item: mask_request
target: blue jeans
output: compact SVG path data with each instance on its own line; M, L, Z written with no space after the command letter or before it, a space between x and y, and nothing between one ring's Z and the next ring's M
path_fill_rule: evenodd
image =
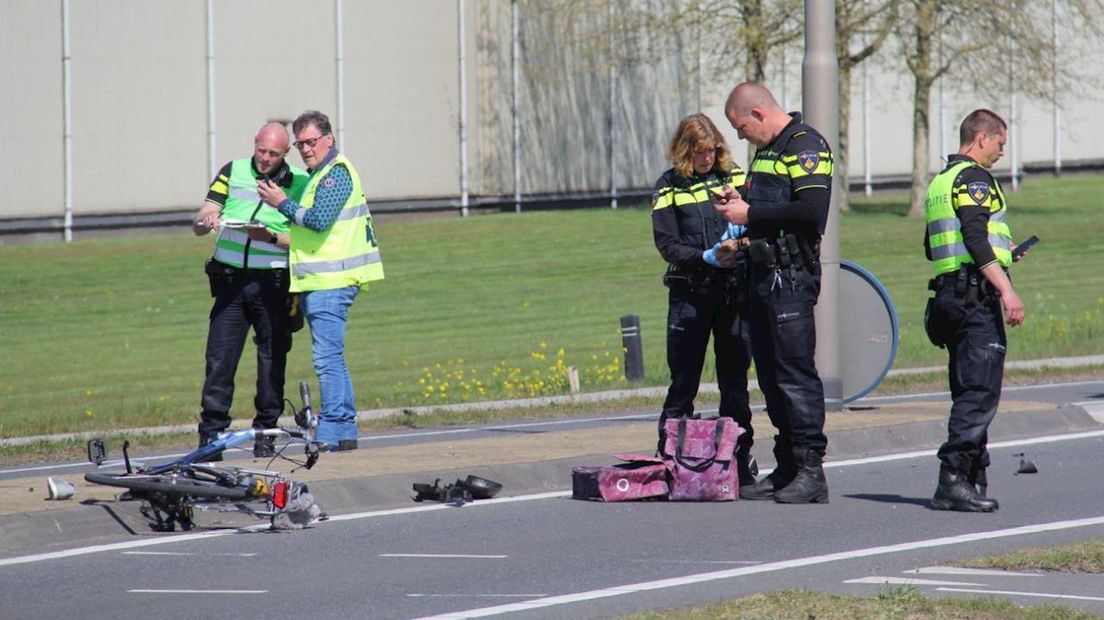
M316 436L317 441L336 446L340 440L357 440L355 396L344 353L346 327L348 312L359 291L359 286L350 286L345 288L304 292L302 296L304 315L310 327L314 368L319 380L321 392L321 409Z

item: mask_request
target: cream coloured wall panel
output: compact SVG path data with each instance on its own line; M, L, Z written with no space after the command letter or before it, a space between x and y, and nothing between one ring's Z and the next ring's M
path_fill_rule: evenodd
M195 189L206 181L205 11L203 2L100 0L97 2L72 2L73 94L74 211L80 214L162 210L190 206L199 207L203 193Z
M0 146L0 218L47 216L62 216L64 212L62 72L62 30L60 2L43 2L36 0L5 0L0 6Z
M458 17L456 0L425 0L415 3L372 2L346 2L345 46L345 128L348 153L361 174L369 199L460 194L459 147ZM469 121L479 84L468 82ZM475 26L471 10L466 24L470 36ZM474 51L470 44L467 53L471 61Z
M253 139L261 125L268 120L292 120L305 110L316 109L327 114L336 125L335 20L333 2L299 2L292 0L225 0L216 2L215 24L216 167L227 161L251 155ZM293 147L288 156L289 163L299 166L304 165ZM200 201L206 192L206 187L195 187L192 193Z

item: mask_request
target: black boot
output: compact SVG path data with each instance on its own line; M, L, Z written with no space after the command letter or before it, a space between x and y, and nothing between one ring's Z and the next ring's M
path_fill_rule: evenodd
M775 502L792 504L803 503L829 503L829 497L828 488L822 465L822 455L814 449L805 449L797 448L794 455L798 466L797 473L791 483L776 491L773 498Z
M942 464L940 471L938 485L932 501L932 508L936 510L948 510L968 512L992 512L999 507L997 501L979 494L977 488L970 483L968 475Z
M740 499L756 501L763 501L772 499L775 491L784 487L792 481L797 472L797 467L794 461L793 452L788 441L775 435L775 445L773 449L776 465L772 473L757 482L749 485L744 485L742 477L739 492Z

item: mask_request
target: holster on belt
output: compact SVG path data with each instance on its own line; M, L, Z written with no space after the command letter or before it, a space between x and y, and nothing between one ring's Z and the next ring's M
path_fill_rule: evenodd
M683 272L675 270L671 270L663 275L663 282L666 287L670 289L688 291L697 294L706 294L710 292L713 279L712 272L703 270L691 272Z
M204 269L209 281L210 294L212 298L216 297L232 283L233 277L229 267L211 258L206 261Z

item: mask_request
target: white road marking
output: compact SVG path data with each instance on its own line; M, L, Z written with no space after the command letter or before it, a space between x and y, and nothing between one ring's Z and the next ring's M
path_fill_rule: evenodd
M925 567L904 571L904 573L919 574L953 575L978 576L1017 577L1040 577L1044 575L1037 573L1031 573L1015 572L993 569L983 569L941 566L935 566L931 567Z
M1022 446L1087 438L1104 437L1104 430L1091 431L1056 435L989 443L987 448L992 449ZM828 468L833 468L909 459L936 455L937 449L927 450L910 452L824 462L823 467Z
M232 530L214 531L190 534L183 534L143 540L90 546L54 552L0 559L0 567L4 566L77 556L93 553L130 549L238 534L269 529L269 524L259 524ZM440 510L458 509L446 504L435 504L393 509L334 515L328 518L329 522L383 517ZM932 456L936 450L928 450L864 458L825 462L825 468L833 468ZM1104 431L1086 432L1046 436L1022 440L990 443L989 448L1011 447L1104 436ZM479 500L462 506L473 508L503 504L567 497L571 496L571 491L555 491L536 494ZM770 470L760 470L765 474Z
M987 584L952 581L934 580L915 578L887 577L881 576L870 576L868 577L858 578L844 581L845 584L864 584L887 585L927 585L950 586L954 585L963 586L984 586Z
M88 546L54 552L0 559L0 567L4 566L77 556L108 551L122 550L212 538L261 530L270 528L268 524L263 524L230 531L216 531L188 534L183 534L143 540Z
M406 596L410 598L524 598L548 596L543 593L537 594L526 594L522 593L516 594L453 594L431 593L408 593Z
M1025 535L1083 527L1104 525L1104 515L1090 518L1037 524L1012 528L896 544L768 563L758 565L653 581L643 582L569 594L535 599L511 604L466 610L426 617L421 620L455 620L490 616L570 604L585 601L695 584L775 571L930 548L963 544L977 541Z
M245 557L253 557L259 555L256 553L205 553L183 552L155 551L123 551L121 555L169 556L198 556Z
M978 590L966 588L940 587L935 590L953 592L980 593L993 595L998 594L1013 596L1020 596L1059 599L1065 599L1091 601L1104 601L1104 597L1043 593L1018 591L996 590Z
M761 564L761 561L735 561L713 560L679 560L654 558L656 559L651 559L629 560L631 561L652 564L706 564L729 565L752 565Z
M127 593L144 593L167 594L264 594L268 593L268 590L211 590L189 589L129 589Z
M400 558L452 558L475 559L507 559L508 555L485 555L463 554L427 554L405 553L384 553L377 557Z
M1104 401L1087 401L1081 402L1071 403L1072 405L1081 407L1083 409L1095 420L1104 424Z

